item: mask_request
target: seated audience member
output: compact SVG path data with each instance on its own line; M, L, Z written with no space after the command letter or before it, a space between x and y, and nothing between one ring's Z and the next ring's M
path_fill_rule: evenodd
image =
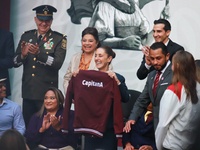
M6 98L6 78L0 78L0 138L3 133L4 132L9 129L15 129L21 133L23 135L25 131L25 125L22 113L20 106L16 103Z
M64 97L61 91L58 89L54 87L50 87L46 92L44 98L44 102L39 112L38 112L32 116L30 121L26 132L25 135L27 142L31 149L38 149L39 146L39 149L58 149L60 148L69 150L73 150L76 145L76 139L73 133L69 132L68 134L63 134L60 129L61 120L63 111L63 107Z
M173 73L172 84L168 87L164 93L160 103L159 122L155 132L156 144L158 150L168 149L173 150L186 150L191 149L192 144L195 142L197 134L199 133L200 111L200 85L197 81L195 63L194 59L191 53L184 51L179 51L172 57L172 69Z
M153 120L152 107L152 103L150 103L146 110L141 116L135 124L131 126L131 131L127 133L124 132L122 140L124 149L125 150L143 149L150 150L156 150L155 137L154 133Z
M121 134L123 127L123 121L121 105L121 100L126 103L129 99L129 96L127 86L126 86L124 77L122 75L109 71L109 66L113 58L115 58L115 54L110 47L104 46L97 49L95 53L95 59L96 66L99 71L91 70L86 71L80 70L78 74L74 75L69 83L66 97L64 114L63 115L63 129L67 131L68 116L69 116L68 112L73 98L74 100L75 107L74 130L77 132L86 134L85 139L84 149L87 150L103 149L106 150L117 150L117 141L116 134ZM93 83L88 87L84 85L88 83ZM77 81L83 81L85 82L83 84ZM98 86L99 82L102 85ZM112 81L110 77L114 79Z
M12 129L8 129L10 130L5 131L1 137L0 140L0 149L3 150L29 150L28 146L26 145L24 137L16 130Z

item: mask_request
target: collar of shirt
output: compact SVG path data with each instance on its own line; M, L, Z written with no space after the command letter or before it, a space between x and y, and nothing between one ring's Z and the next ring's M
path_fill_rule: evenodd
M163 43L167 46L169 42L169 38L166 43Z
M168 66L170 65L171 61L169 59L166 65L164 69L163 67L163 71L162 69L161 74L159 78L160 79Z
M41 40L45 35L46 34L39 34L39 32L37 32L37 38L41 35L42 36Z
M3 105L7 103L6 99L5 97L0 105L1 108Z

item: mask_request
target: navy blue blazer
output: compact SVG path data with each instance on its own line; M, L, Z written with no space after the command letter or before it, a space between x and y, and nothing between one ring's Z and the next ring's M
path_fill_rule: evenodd
M121 75L117 73L116 74L116 75L118 79L121 83L119 86L120 94L121 94L122 102L128 102L130 100L130 96L128 92L128 89L125 82L125 78Z
M11 93L10 86L10 82L8 69L13 67L14 48L14 44L13 35L11 32L1 29L0 30L0 78L7 78L6 83L6 89L7 95L8 97Z
M123 133L122 144L123 142L123 147L125 147L125 145L128 141L129 142L133 145L135 149L139 149L142 145L148 145L152 146L154 150L156 150L155 137L154 131L153 120L152 120L148 123L146 123L144 119L144 114L145 116L146 111L145 111L134 125L132 125L131 130L129 133Z

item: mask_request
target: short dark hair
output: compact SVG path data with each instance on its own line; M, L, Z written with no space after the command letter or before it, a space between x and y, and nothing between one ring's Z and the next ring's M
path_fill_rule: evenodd
M5 131L1 137L0 142L0 149L3 150L9 150L7 149L12 150L10 149L17 150L26 150L26 145L24 137L16 130L14 129L9 129Z
M153 43L150 47L150 49L155 50L159 48L163 49L162 50L162 53L166 56L168 53L167 46L162 42L157 42Z
M159 24L164 24L164 30L166 31L170 30L171 32L171 25L169 21L165 19L159 19L154 21L154 25Z
M87 34L91 34L97 42L98 43L97 48L101 46L99 41L98 30L96 28L92 27L86 27L82 32L82 38Z

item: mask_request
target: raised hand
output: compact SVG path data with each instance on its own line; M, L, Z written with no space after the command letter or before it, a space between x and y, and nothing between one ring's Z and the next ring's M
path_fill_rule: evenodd
M60 130L61 128L60 119L61 121L61 116L58 117L58 119L55 115L51 115L50 117L50 121L53 128L57 130Z
M48 114L44 115L43 119L42 126L39 130L40 133L44 132L51 126L50 115L51 117L50 113L46 113Z

